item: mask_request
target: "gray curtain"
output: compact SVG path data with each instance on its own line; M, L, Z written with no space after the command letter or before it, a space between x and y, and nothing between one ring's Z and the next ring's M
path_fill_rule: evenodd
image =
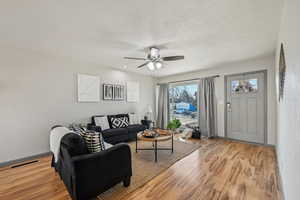
M205 78L200 80L199 87L199 103L200 107L199 109L200 125L200 129L201 133L205 136L208 136L209 138L213 137L217 135L217 106L216 102L215 89L214 78Z
M157 126L160 128L165 128L167 127L168 119L168 98L169 90L168 84L161 84L160 86L159 84L158 101L158 107L157 122Z

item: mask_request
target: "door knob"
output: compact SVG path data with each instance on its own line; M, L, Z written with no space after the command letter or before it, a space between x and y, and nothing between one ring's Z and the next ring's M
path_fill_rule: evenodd
M229 102L227 102L227 111L230 112L231 110L231 103Z

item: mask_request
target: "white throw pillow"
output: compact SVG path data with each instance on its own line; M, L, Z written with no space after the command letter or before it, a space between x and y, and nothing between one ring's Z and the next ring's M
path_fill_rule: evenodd
M107 149L113 147L113 145L108 143L104 142L105 149Z
M95 124L96 126L100 126L102 130L110 129L110 127L108 121L107 116L103 116L101 117L96 117L94 118Z
M129 124L131 125L136 124L140 124L140 119L139 115L135 114L129 113Z

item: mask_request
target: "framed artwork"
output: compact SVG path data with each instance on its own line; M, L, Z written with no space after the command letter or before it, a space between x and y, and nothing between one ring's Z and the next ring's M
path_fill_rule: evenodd
M127 83L127 102L139 102L139 82L129 81Z
M99 102L100 100L100 79L98 76L94 76L82 74L77 74L77 90L78 102Z
M114 85L113 88L113 99L116 100L124 100L125 98L125 87L122 85Z
M111 84L103 84L103 99L106 100L113 100L113 92L114 86Z
M285 76L286 72L286 66L284 50L282 42L281 44L280 50L279 65L279 84L278 82L279 88L279 101L283 99L284 91Z

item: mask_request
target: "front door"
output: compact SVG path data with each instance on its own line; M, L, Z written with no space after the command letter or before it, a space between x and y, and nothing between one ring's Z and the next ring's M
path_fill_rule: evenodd
M265 87L264 72L259 72L257 73L250 73L238 75L227 76L227 82L226 86L227 96L226 108L227 118L227 137L229 138L246 141L248 142L263 143L265 142L266 111L265 110Z

